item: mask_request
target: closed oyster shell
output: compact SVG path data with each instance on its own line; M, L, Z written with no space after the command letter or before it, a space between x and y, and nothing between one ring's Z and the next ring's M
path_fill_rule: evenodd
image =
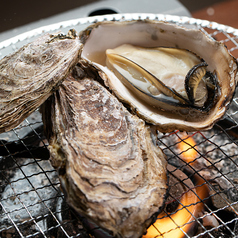
M153 143L150 128L144 122L136 116L130 114L122 104L98 82L88 77L77 81L71 74L64 81L57 91L42 107L45 129L49 139L49 146L52 164L58 169L61 183L67 197L67 201L75 210L89 218L97 224L117 237L139 237L145 232L153 217L159 210L163 203L166 190L166 163L163 152Z
M128 104L131 108L135 112L146 121L157 126L161 132L170 132L174 130L188 131L203 130L210 129L225 113L233 97L237 83L237 62L229 53L225 46L221 43L210 38L197 29L187 28L164 22L145 20L144 21L106 22L94 24L80 34L80 40L84 46L81 53L81 60L86 64L93 65L100 73L105 82L120 100ZM147 48L162 47L183 49L192 52L204 60L208 64L207 69L216 79L213 92L213 98L209 99L210 106L205 110L185 105L181 106L177 104L171 105L163 103L163 107L150 105L149 101L145 101L138 95L125 86L120 80L106 65L106 49L114 49L125 44L130 44L136 46Z
M24 46L14 53L3 58L0 62L0 82L1 86L0 91L0 133L3 132L8 131L20 124L23 120L40 106L52 93L58 86L77 62L79 55L80 44L79 40L74 33L74 31L70 31L68 35L53 35L47 34Z

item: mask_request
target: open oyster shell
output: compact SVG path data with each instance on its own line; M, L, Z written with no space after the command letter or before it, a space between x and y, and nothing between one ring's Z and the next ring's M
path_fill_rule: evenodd
M237 82L236 78L237 70L237 62L228 52L226 48L223 44L209 38L199 30L193 29L189 29L168 23L145 20L145 21L116 22L96 23L88 28L80 34L80 38L83 45L81 56L81 60L86 65L93 65L100 73L106 84L115 94L119 99L130 106L133 111L134 111L147 122L157 125L158 129L163 132L168 132L176 129L189 131L210 129L214 123L222 117L226 111L233 96ZM188 80L192 74L188 71L188 76L184 77L181 81L182 86L188 95L185 99L183 94L177 93L177 89L172 86L157 86L158 91L163 91L162 95L166 100L157 99L150 93L145 90L138 87L131 81L122 66L120 70L113 71L108 68L106 51L110 49L115 52L124 44L151 49L157 47L186 50L192 53L202 60L201 62L192 66L196 68L204 62L205 71L199 71L193 80ZM117 53L121 59L113 58L120 63L115 63L116 66L124 64L128 67L128 64L124 62L121 57L125 57L127 61L135 65L144 70L143 78L145 74L152 76L152 79L147 78L145 82L161 82L160 75L156 77L141 64L136 62L130 58L133 53L125 51L125 55ZM199 87L201 98L207 98L203 104L193 104L197 99L193 97ZM172 62L166 66L171 72L176 71L176 68ZM199 81L203 82L204 86L198 87ZM118 76L119 73L124 79L124 83ZM169 95L172 91L173 96ZM204 88L207 92L202 91ZM135 73L138 74L139 70Z
M145 125L144 121L129 113L125 107L104 87L94 79L86 78L78 80L70 74L55 93L42 107L44 126L49 139L49 146L52 164L58 169L62 187L66 194L68 203L77 211L89 218L101 227L109 231L116 237L140 237L146 230L155 215L163 204L167 186L166 171L166 161L163 153L154 143L149 126Z
M79 56L79 50L81 45L74 29L66 35L61 34L55 35L47 34L38 38L32 42L24 46L14 53L3 58L0 62L0 133L11 130L17 126L28 116L33 112L49 97L70 71L71 68L77 63Z

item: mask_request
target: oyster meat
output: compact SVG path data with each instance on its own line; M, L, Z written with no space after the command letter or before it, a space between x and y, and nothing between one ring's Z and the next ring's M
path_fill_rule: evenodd
M52 93L58 86L70 71L71 68L77 63L79 56L79 50L81 45L75 31L71 30L67 35L57 34L59 35L53 35L47 34L24 46L14 53L3 58L0 62L0 82L1 86L0 91L0 133L11 130L21 123L24 119L38 108Z
M144 97L144 101L151 105L157 106L166 110L171 104L171 111L174 104L177 103L177 107L189 106L204 109L204 105L207 100L208 96L207 82L206 81L210 77L204 77L206 73L206 63L201 61L197 56L188 51L174 48L143 48L130 45L122 45L113 50L107 50L106 52L107 58L106 65L129 89L142 98ZM210 80L211 86L215 87L212 80Z
M93 79L89 78L78 79L70 74L55 93L46 102L42 107L44 125L49 139L49 146L52 164L58 169L62 187L66 194L68 203L77 211L90 219L116 237L139 237L145 233L148 226L163 204L167 186L166 171L166 161L163 153L155 143L149 126L135 115L130 114L126 108L103 86Z
M209 38L199 30L189 29L168 23L145 20L146 21L114 22L106 22L94 24L80 34L80 39L82 43L81 61L96 68L107 85L121 101L127 104L144 120L157 126L161 132L169 132L174 130L191 131L208 129L224 115L233 97L237 82L237 62L228 52L223 44Z

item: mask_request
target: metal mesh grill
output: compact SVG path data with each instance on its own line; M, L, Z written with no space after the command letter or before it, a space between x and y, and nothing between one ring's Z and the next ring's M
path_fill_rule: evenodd
M182 225L175 220L176 228L171 227L170 231L179 229L187 237L233 237L238 236L238 117L238 98L236 94L234 99L225 117L215 125L213 129L205 132L186 133L174 132L170 134L159 134L158 143L166 155L171 166L168 171L170 183L168 197L162 218L167 217L173 218L177 211L186 211L192 217ZM48 160L49 156L46 140L43 133L43 129L40 112L36 111L19 126L13 130L7 133L0 134L0 237L109 237L102 230L75 214L67 205L62 194L57 174ZM214 23L188 18L158 15L136 15L120 15L80 19L62 24L54 25L54 30L61 28L66 29L73 26L78 30L86 25L96 21L146 18L164 20L199 28L206 34L224 43L234 57L238 58L237 30ZM19 37L18 42L14 38L0 44L2 56L14 50L34 37L42 33L42 28ZM185 205L182 200L188 192L192 192L196 198L192 203ZM195 151L193 159L188 161L184 156L189 151ZM193 213L195 207L202 204L203 209L199 212ZM191 137L195 142L195 146L186 141ZM180 149L180 144L188 144L187 148ZM203 195L205 186L209 190L208 194ZM167 237L166 232L161 234L161 237ZM52 25L46 29L52 30ZM187 228L186 224L191 225Z
M225 130L218 125L213 130L206 132L197 132L193 134L182 134L178 132L162 136L159 140L161 146L168 157L169 163L175 165L176 169L169 173L172 177L175 170L180 170L184 172L189 176L185 179L178 182L183 183L188 179L192 179L195 183L193 188L188 188L188 190L194 188L199 189L199 187L205 186L210 189L208 194L204 196L205 191L200 192L195 194L198 196L198 202L195 203L195 206L202 202L205 211L196 217L191 213L193 220L197 222L198 230L193 237L234 237L237 233L238 196L238 171L238 160L237 141L233 137L229 135L229 130ZM196 143L195 147L189 145L187 149L180 151L178 145L189 138L193 138ZM196 156L189 162L183 159L185 153L186 153L190 150L196 150ZM173 200L176 200L178 204L181 198L181 197L181 193L178 197L173 197ZM201 184L196 184L196 180L201 180ZM213 222L216 221L216 223L212 224L206 222ZM177 184L173 184L173 188ZM184 209L183 203L182 205L182 209Z

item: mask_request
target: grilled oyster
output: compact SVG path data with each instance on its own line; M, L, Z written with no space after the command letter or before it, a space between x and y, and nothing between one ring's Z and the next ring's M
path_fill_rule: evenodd
M209 38L198 30L185 28L163 22L146 21L141 21L102 23L94 24L80 34L80 39L84 45L81 54L81 60L86 64L93 65L99 72L107 85L119 99L129 105L138 115L148 122L157 125L159 130L163 132L168 132L176 129L189 131L210 129L217 120L224 115L233 96L237 82L236 78L237 70L237 62L228 52L223 44Z
M77 63L79 55L80 43L78 37L76 37L75 31L71 30L67 35L57 34L59 35L53 35L47 34L22 47L15 53L5 57L0 62L0 82L1 86L0 91L0 133L10 130L20 124L23 120L40 106L52 93L62 81L69 72L72 67Z
M101 227L109 231L116 237L140 237L146 230L154 214L158 212L163 203L166 190L166 163L163 153L153 142L150 129L144 122L135 115L131 115L123 105L104 87L98 82L89 78L77 80L71 74L64 81L57 91L42 107L45 130L48 134L52 164L58 169L62 187L66 194L68 203L77 211L89 218Z

